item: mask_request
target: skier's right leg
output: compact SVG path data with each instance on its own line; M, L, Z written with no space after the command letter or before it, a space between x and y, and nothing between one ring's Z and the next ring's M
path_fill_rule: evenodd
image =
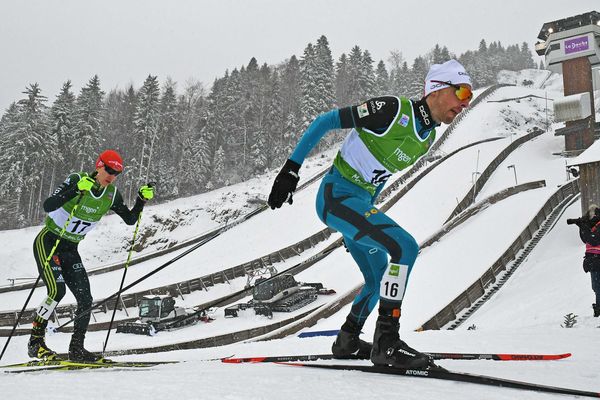
M389 365L400 368L426 368L430 363L429 357L410 348L399 337L399 322L401 305L408 279L418 253L418 245L414 238L383 212L373 206L371 195L366 191L346 180L334 169L324 177L317 198L317 211L322 221L333 229L343 234L348 250L362 248L361 252L356 252L352 255L364 274L366 283L375 282L365 288L355 300L352 311L342 329L342 335L347 328L355 330L359 318L371 311L377 300L381 296L379 314L370 358L373 363L379 365ZM384 254L385 258L378 258L378 262L371 264L365 256L365 248L369 252ZM387 264L388 254L391 260Z
M350 311L332 347L332 352L336 358L347 358L351 356L366 359L370 358L372 347L371 343L358 339L366 320L378 302L379 296L379 288L381 276L387 264L388 257L386 253L371 247L362 245L354 241L348 237L344 237L345 246L348 250L359 267L366 283L354 300Z
M65 286L62 274L60 256L56 253L47 261L48 255L56 241L56 236L44 228L35 238L33 247L33 251L39 273L47 289L47 296L38 308L33 322L31 334L28 344L28 355L33 358L48 359L57 359L56 353L50 349L45 343L45 332L48 321L56 306L64 296L65 292Z
M93 353L84 348L85 337L89 323L91 314L89 310L92 306L93 298L91 293L89 280L80 256L77 250L74 249L64 255L63 271L66 284L73 294L77 302L77 308L75 312L75 318L73 334L69 346L69 361L88 362L96 362L103 357L99 354Z

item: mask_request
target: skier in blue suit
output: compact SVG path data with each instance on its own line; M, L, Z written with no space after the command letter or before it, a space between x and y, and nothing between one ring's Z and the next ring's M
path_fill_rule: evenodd
M441 64L433 65L426 77L424 95L420 100L410 100L404 97L384 96L371 99L359 105L332 110L317 117L306 130L297 146L275 179L268 201L272 209L281 207L284 202L292 203L292 196L299 180L298 172L307 154L328 131L343 128L352 128L337 155L332 167L322 180L316 203L318 216L326 225L342 234L346 246L364 276L365 285L354 301L350 311L332 347L335 358L361 357L368 358L376 365L387 365L400 368L427 368L431 363L429 357L408 346L399 336L399 323L402 302L411 270L416 260L419 248L416 239L374 205L387 179L394 173L407 168L428 152L435 139L435 128L442 123L449 124L469 103L472 97L470 77L459 62L451 60ZM366 319L379 301L379 311L373 345L358 338Z

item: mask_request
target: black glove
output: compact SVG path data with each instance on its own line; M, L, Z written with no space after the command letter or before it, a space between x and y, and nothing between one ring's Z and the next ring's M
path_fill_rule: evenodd
M292 197L293 193L296 189L299 178L298 172L300 168L300 165L293 161L288 159L275 179L275 180L268 198L268 204L271 209L280 208L287 200L289 204L293 203Z
M586 253L584 257L583 265L583 269L585 273L591 272L592 271L596 271L600 269L600 255Z

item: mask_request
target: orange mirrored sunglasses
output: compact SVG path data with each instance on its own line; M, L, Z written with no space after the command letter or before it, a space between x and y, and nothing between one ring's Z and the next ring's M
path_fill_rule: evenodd
M469 100L473 97L473 94L470 88L466 86L461 86L454 84L450 82L433 80L431 82L443 84L450 86L455 89L455 93L457 98L462 101Z

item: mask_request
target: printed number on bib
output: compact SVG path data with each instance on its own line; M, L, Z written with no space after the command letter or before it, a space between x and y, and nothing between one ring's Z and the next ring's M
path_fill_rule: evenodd
M48 320L58 303L52 299L50 298L46 298L40 305L36 311L37 315L39 315L42 319L47 320Z
M386 182L388 179L393 174L387 173L386 172L388 171L384 170L373 170L373 175L371 181L372 185L378 185Z
M91 226L91 223L80 220L76 220L78 221L74 221L70 224L70 228L69 228L71 233L82 234L87 228ZM81 224L81 228L79 230L79 228Z
M396 301L401 301L404 296L408 276L409 266L405 265L390 263L387 268L381 280L380 297L387 300Z
M398 296L398 292L399 284L397 283L385 282L384 284L385 296L383 297L390 298L395 298Z

